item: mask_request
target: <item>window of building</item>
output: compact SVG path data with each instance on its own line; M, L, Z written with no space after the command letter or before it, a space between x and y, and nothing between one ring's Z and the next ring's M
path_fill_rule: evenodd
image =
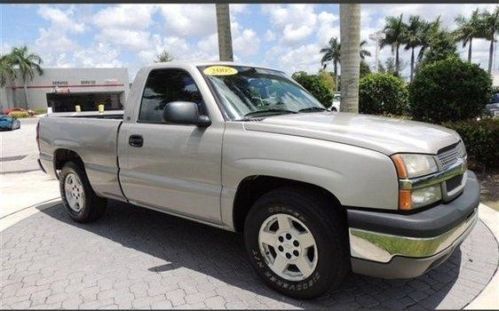
M165 105L171 102L178 101L185 101L197 103L201 114L205 114L203 99L193 79L189 73L183 70L177 69L160 69L151 71L145 85L143 96L141 102L139 117L139 121L151 123L164 123L162 116Z

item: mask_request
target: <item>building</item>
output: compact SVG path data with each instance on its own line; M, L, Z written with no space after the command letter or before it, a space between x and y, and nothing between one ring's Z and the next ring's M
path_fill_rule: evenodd
M8 82L6 86L0 89L0 110L16 107L41 110L49 108L54 112L76 111L76 105L80 106L81 111L93 111L98 110L98 104L104 104L106 110L118 110L122 108L129 91L129 77L127 68L43 68L43 74L35 76L33 80L27 82L27 95L25 91L23 82L18 73L16 80Z

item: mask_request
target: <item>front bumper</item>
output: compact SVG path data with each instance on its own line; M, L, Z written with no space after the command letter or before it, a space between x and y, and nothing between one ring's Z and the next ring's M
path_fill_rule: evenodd
M461 195L449 203L441 204L424 211L409 215L392 214L348 209L349 234L352 269L356 273L385 278L409 278L418 276L446 260L472 230L478 219L477 209L479 202L479 184L474 174L468 170L466 185Z

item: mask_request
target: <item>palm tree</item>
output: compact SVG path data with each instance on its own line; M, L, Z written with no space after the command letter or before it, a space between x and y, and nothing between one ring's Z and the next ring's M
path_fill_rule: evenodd
M13 67L12 60L9 56L10 55L0 55L0 87L4 87L7 83L7 82L16 78L16 73Z
M409 23L405 25L406 30L405 41L405 50L411 50L410 74L410 81L414 80L413 79L415 60L415 49L420 46L421 42L421 34L424 23L419 16L410 16Z
M321 49L319 53L324 53L324 54L321 60L321 64L323 65L323 68L326 68L328 62L333 62L333 71L335 78L336 91L337 91L338 85L337 81L338 81L337 69L340 62L341 54L341 43L339 43L336 37L332 37L329 41L329 43L327 47ZM366 57L370 57L371 53L367 50L362 48L367 44L367 40L363 40L360 44L360 50L359 54L362 61Z
M336 37L332 37L329 41L329 43L327 47L321 49L319 53L324 53L324 54L321 60L321 64L322 64L324 69L326 68L327 64L327 62L333 62L333 71L335 78L335 87L337 92L338 86L338 75L337 68L338 64L340 61L340 50L341 46Z
M365 60L365 57L370 57L371 55L371 53L367 50L363 48L367 43L367 41L366 40L362 40L360 44L360 56L361 60Z
M422 22L420 38L420 49L418 55L418 62L422 61L425 53L430 47L433 39L441 30L441 22L440 16L432 22Z
M380 45L381 49L382 48L390 44L392 53L396 52L395 53L395 64L397 72L398 74L399 70L399 51L400 45L405 42L406 29L405 25L403 21L403 13L398 17L387 17L385 26L383 30L385 34L385 38L381 40Z
M229 3L217 3L216 6L217 26L218 34L219 56L221 61L233 61L233 54L231 33L230 14Z
M170 54L165 48L161 53L157 55L155 60L154 61L155 63L166 62L170 62L174 59L173 58Z
M340 29L342 46L340 51L341 57L340 57L342 69L341 77L342 97L341 111L358 113L359 109L359 90L360 68L360 4L350 3L340 3Z
M481 33L483 38L490 41L489 52L488 73L491 74L492 68L493 57L494 49L495 35L499 30L499 7L498 5L493 13L485 12L481 15Z
M459 27L454 31L453 35L454 35L456 41L462 41L463 48L468 45L468 62L471 63L472 57L472 40L480 36L480 17L478 9L477 9L472 12L472 14L468 20L463 15L459 15L455 20Z
M40 65L42 64L42 59L36 54L30 53L27 48L28 47L24 46L19 48L13 48L9 56L11 59L12 63L19 72L23 80L25 97L25 104L28 109L28 101L27 82L32 80L36 74L42 75L43 71Z

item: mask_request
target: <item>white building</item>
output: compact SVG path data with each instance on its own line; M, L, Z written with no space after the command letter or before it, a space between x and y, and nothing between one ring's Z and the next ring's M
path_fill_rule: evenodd
M75 106L79 105L82 111L98 110L97 105L104 104L106 110L121 110L129 91L129 80L127 68L43 68L43 74L35 76L33 80L27 82L27 94L25 94L24 85L19 73L16 81L9 81L5 87L0 89L0 111L7 108L18 107L28 109L46 109L50 106L54 112L75 111Z

